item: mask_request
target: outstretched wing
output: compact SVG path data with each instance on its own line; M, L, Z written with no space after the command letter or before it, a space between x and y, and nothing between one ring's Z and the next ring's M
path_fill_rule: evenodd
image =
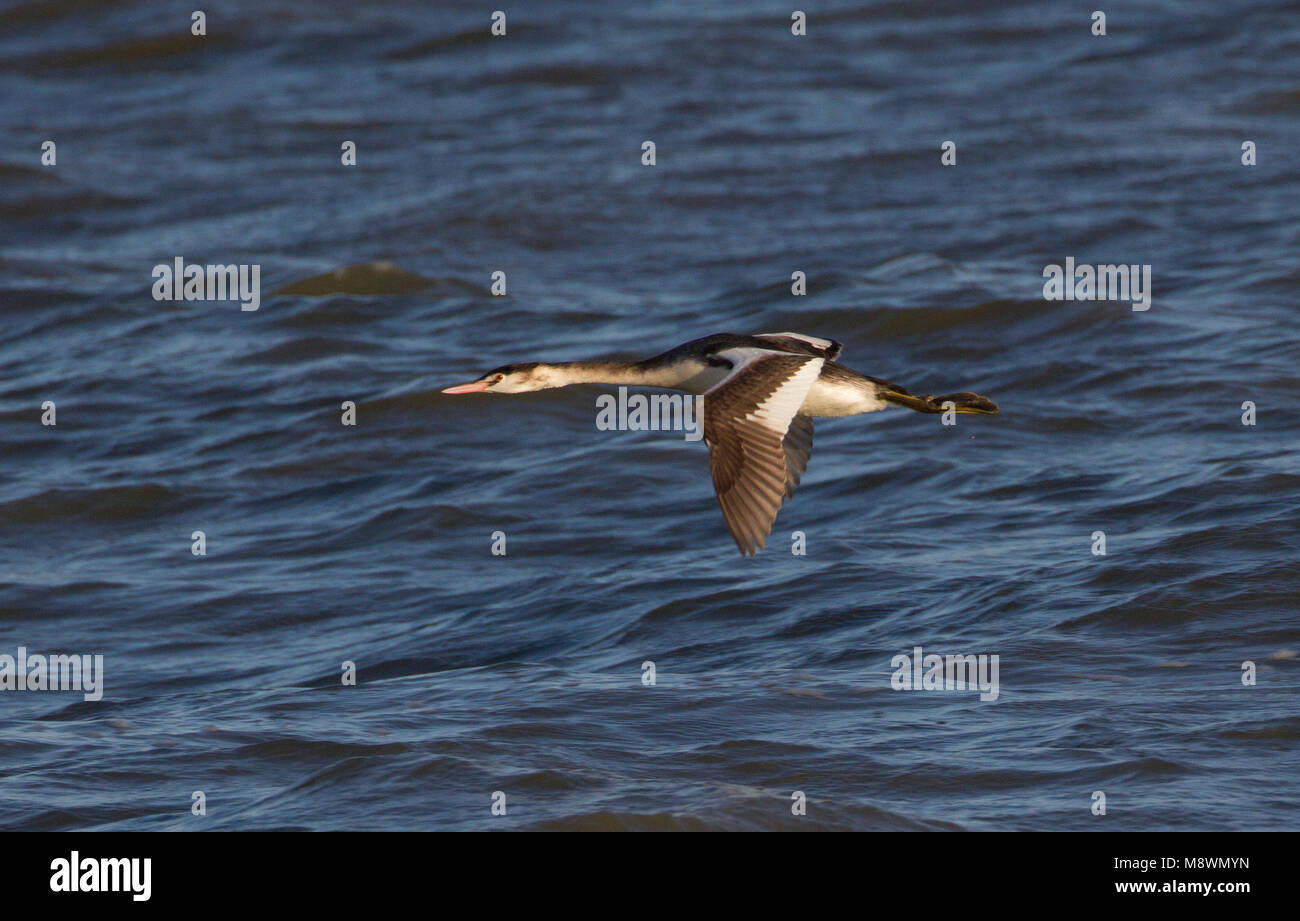
M779 509L800 479L811 451L812 420L798 414L805 397L822 372L824 358L751 348L733 348L718 352L716 357L732 365L729 375L704 395L704 438L710 450L710 464L715 490L727 525L742 553L750 556L763 548Z

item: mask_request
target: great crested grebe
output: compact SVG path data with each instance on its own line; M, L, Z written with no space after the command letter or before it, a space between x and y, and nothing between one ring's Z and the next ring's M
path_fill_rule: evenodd
M715 491L728 527L742 554L751 555L763 548L779 510L801 479L813 446L813 417L843 417L881 410L891 403L926 413L996 414L1000 410L991 400L971 392L917 396L889 382L861 374L835 362L842 348L836 341L795 333L744 335L722 333L690 341L657 356L637 362L611 361L535 362L503 365L471 382L443 389L442 393L520 393L586 383L665 388L703 395L704 430Z

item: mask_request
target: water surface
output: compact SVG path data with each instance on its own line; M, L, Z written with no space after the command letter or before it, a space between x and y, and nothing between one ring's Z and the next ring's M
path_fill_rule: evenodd
M188 35L189 11L170 3L0 4L0 650L103 654L105 697L33 692L0 695L0 827L8 829L1244 829L1294 827L1300 815L1298 337L1300 19L1291 3L1146 3L1109 7L1108 35L1093 37L1086 8L1064 3L825 3L810 11L807 37L790 35L788 8L771 3L529 4L510 9L506 38L490 37L487 6L234 2L210 9L206 38ZM808 474L760 557L742 560L722 526L703 448L671 433L597 432L594 386L515 397L450 397L439 389L509 361L648 355L708 333L782 330L841 339L846 365L926 393L977 390L1003 409L951 425L902 410L820 423ZM262 306L153 300L151 269L174 260L261 265ZM1042 267L1065 261L1151 265L1153 304L1044 301ZM913 650L1000 656L1000 694L891 691L891 659ZM942 141L956 141L958 166L939 165ZM342 662L356 662L358 686L340 687ZM493 271L507 273L507 297L488 293ZM1242 141L1257 143L1258 166L1240 164ZM356 141L357 166L340 165L342 141ZM790 295L793 271L808 273L807 296ZM189 814L194 790L207 794L207 817ZM657 166L641 166L642 141L657 143ZM793 790L808 795L808 815L791 816ZM58 163L40 166L41 142L53 139ZM339 424L345 400L357 403L357 426ZM193 531L207 533L207 556L191 555ZM40 425L44 401L56 402L57 426ZM496 790L507 793L507 816L488 811Z

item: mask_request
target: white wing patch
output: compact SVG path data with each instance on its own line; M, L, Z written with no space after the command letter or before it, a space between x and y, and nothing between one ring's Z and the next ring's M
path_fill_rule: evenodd
M812 386L819 378L824 363L823 359L809 356L801 368L753 410L746 414L745 418L758 422L780 435L785 434ZM721 387L741 374L754 362L773 355L787 355L788 353L751 348L734 348L720 351L716 354L732 363L732 371L715 387Z
M778 333L759 334L754 338L773 338L777 337L797 339L808 343L819 349L828 350L837 344L831 340L799 333L789 332Z
M779 435L784 436L793 418L798 412L810 388L819 378L824 362L821 358L809 357L803 366L764 401L757 406L744 417L757 422ZM746 367L761 358L782 353L758 349L738 348L721 351L717 354L733 363L733 370L718 386L723 385L745 371Z

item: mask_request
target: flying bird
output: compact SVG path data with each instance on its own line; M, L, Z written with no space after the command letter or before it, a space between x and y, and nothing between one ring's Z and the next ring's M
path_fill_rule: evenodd
M520 393L586 383L652 387L703 395L703 426L714 486L725 522L743 555L753 555L762 548L782 505L798 485L812 451L814 417L840 417L878 411L893 403L923 413L997 414L997 404L973 392L918 396L897 385L852 370L836 362L842 344L833 340L790 332L754 335L718 334L690 341L644 361L588 361L505 364L475 380L443 389L442 393Z

